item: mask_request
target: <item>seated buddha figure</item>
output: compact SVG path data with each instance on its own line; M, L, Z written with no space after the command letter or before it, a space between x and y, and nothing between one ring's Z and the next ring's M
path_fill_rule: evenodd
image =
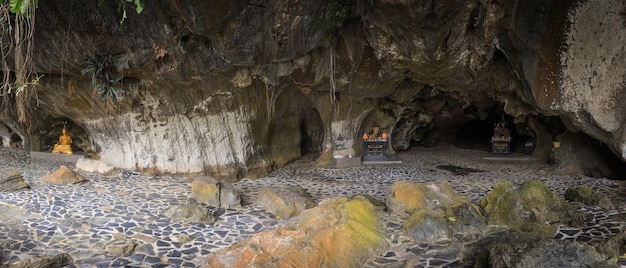
M67 134L67 130L65 126L62 130L62 134L59 138L59 140L54 146L52 153L60 153L69 154L69 155L73 154L71 147L72 141L73 143L71 136Z

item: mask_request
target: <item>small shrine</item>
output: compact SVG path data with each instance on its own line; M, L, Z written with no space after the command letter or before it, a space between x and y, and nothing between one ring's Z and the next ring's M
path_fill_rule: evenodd
M387 161L386 151L386 147L388 136L385 132L381 133L379 128L374 121L372 125L369 132L365 132L363 136L364 148L364 152L363 161Z
M512 138L506 122L503 118L501 121L495 124L494 129L494 134L491 140L492 146L492 152L498 154L510 154L510 145Z
M338 168L342 168L355 166L359 166L361 163L361 158L355 157L355 151L352 147L352 140L344 139L342 135L339 135L335 142L336 147L333 151L333 165Z
M71 137L68 133L67 135L67 129L65 124L62 130L62 134L59 138L59 140L54 146L52 153L60 153L65 154L72 155L73 153L71 146L73 142Z

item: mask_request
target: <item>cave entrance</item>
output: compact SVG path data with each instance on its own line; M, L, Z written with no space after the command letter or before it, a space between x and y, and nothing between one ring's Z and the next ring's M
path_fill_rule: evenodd
M460 126L457 130L453 145L459 148L470 149L485 151L491 151L491 145L490 140L493 135L495 118L491 114L484 120L474 119Z
M21 137L16 133L12 133L10 137L10 144L9 142L10 147L17 148L22 148L23 146L23 141Z
M310 108L305 113L304 111L302 119L300 122L300 151L302 156L310 154L317 154L321 152L324 135L324 128L321 117L318 111L314 108Z
M6 125L2 123L0 123L0 145L5 147L22 148L23 146L23 141L20 135L14 132L11 128Z
M535 141L533 137L522 134L519 132L520 126L513 123L513 117L507 115L498 109L492 109L484 119L476 118L469 121L461 125L457 129L455 138L452 144L456 147L466 149L478 150L491 152L492 148L491 139L494 134L494 130L495 124L503 120L506 122L506 125L510 132L512 138L510 146L510 152L520 152L530 154L534 151Z
M89 145L90 143L88 136L85 130L68 118L63 117L59 118L52 118L44 121L51 122L47 125L42 127L40 132L41 134L37 150L43 152L51 152L55 144L59 141L59 137L61 136L63 128L66 126L67 134L71 136L72 140L71 146L73 153L79 155L84 154L85 145Z

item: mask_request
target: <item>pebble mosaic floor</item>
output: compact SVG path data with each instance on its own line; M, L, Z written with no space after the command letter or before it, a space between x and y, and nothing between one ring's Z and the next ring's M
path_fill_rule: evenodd
M622 231L626 222L626 182L580 176L552 174L544 163L513 157L500 157L494 160L488 152L458 149L451 147L419 148L400 154L403 164L333 169L311 167L314 158L305 157L263 178L255 180L245 179L233 185L242 195L244 208L239 210L209 208L218 219L214 224L205 224L173 222L161 214L172 206L190 202L190 180L179 177L149 177L129 172L110 177L87 174L88 182L70 185L52 185L40 180L42 176L64 164L73 169L75 164L31 159L20 150L0 148L0 169L10 168L18 170L32 189L9 193L0 193L0 209L15 208L24 212L7 219L0 219L0 266L36 256L68 252L76 262L71 267L197 267L205 263L206 255L218 249L232 245L260 231L278 226L283 222L251 204L262 186L297 185L307 190L318 202L329 198L359 194L367 194L382 200L386 197L388 187L396 181L405 180L418 183L447 180L458 193L476 203L498 183L504 181L520 182L529 179L539 179L555 192L561 194L570 186L585 185L605 194L615 203L616 210L585 206L579 209L588 215L587 228L561 228L556 238L583 241L605 239ZM419 258L418 267L457 267L461 260L428 255L428 251L446 245L411 243L402 233L401 220L388 216L384 221L391 249L367 263L365 267L393 267L403 260ZM111 250L128 244L136 246L133 255L122 257L111 256ZM476 171L462 175L440 167L445 165L470 169Z

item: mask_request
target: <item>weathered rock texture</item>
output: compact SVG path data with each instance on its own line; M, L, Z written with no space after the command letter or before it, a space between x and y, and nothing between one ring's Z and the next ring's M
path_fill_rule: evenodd
M609 198L605 195L601 193L594 191L591 187L587 186L574 186L567 188L564 194L564 198L569 201L578 202L582 203L586 205L599 206L607 208L613 208L614 206Z
M201 203L218 208L234 209L241 208L241 197L231 183L217 181L215 178L204 176L193 178L191 185L191 197Z
M385 252L389 245L384 236L378 231L379 219L374 207L370 202L343 198L337 198L324 201L317 207L305 211L290 220L289 224L269 231L264 231L228 248L223 249L209 255L207 267L361 267L368 259L379 255Z
M185 204L177 205L173 206L164 212L164 215L170 218L174 221L190 222L197 223L211 223L215 222L215 218L211 212L207 208L200 204L196 203Z
M557 97L551 104L550 109L566 113L576 127L596 138L607 143L620 155L622 159L626 159L626 63L626 33L625 29L626 13L626 2L618 0L606 1L583 1L577 2L576 6L568 11L567 18L569 25L565 32L565 43L560 56L561 69L558 73L550 69L548 77L561 82Z
M552 164L554 171L565 174L581 174L592 177L622 178L626 178L626 165L620 165L621 160L613 156L605 146L598 146L598 142L581 133L573 133L567 132L557 137L561 143L559 148L551 149L548 162Z
M119 257L126 257L134 254L135 249L138 245L138 241L131 239L127 239L121 238L123 239L116 239L110 242L106 245L106 249L109 255Z
M571 130L579 130L608 145L622 160L626 160L626 74L624 0L567 1L563 0L441 1L331 1L327 2L226 0L212 1L171 0L147 3L143 14L130 14L124 27L119 27L115 1L108 1L99 9L95 3L75 0L41 2L37 14L33 69L42 76L33 105L37 107L28 126L16 122L9 108L4 109L0 121L9 131L0 131L4 145L17 133L27 149L46 150L57 137L61 127L66 120L77 147L115 167L155 173L203 173L224 180L260 176L301 156L304 151L321 151L320 164L330 163L334 142L341 136L358 154L362 153L360 137L374 121L392 138L390 152L407 149L415 141L431 146L440 140L454 141L461 126L473 120L492 120L505 114L524 138L536 140L538 147L546 147L545 130L537 120L538 115L561 116ZM120 102L110 102L97 98L89 75L81 75L85 60L94 54L112 55L111 77L123 78Z
M38 256L12 263L6 267L17 268L36 268L59 267L64 267L73 264L74 262L73 258L67 253L62 253L55 255L46 255Z
M254 204L261 207L265 210L283 219L285 219L297 215L302 211L313 207L317 204L308 193L303 188L295 186L280 186L276 187L262 187L257 198L254 202Z
M77 171L91 173L95 173L107 176L113 175L119 172L119 170L113 166L101 161L85 158L79 158L76 164Z
M559 224L569 224L578 219L572 217L577 214L571 204L567 203L563 197L557 195L549 190L544 184L537 180L529 180L519 184L508 182L500 183L479 202L490 225L501 225L525 232L535 233L549 237L554 237Z
M86 178L80 174L70 169L67 166L63 165L53 172L48 172L44 175L42 179L47 182L57 184L68 184L77 183L81 182L86 181Z
M488 265L488 267L513 267L517 268L546 267L614 267L614 263L606 260L602 254L598 253L594 247L590 245L578 242L559 240L541 240L528 243L522 243L511 241L508 243L499 243L488 245L482 249L480 256L485 259L481 260L476 266Z
M479 207L471 203L464 197L455 193L447 182L418 184L404 181L400 181L393 184L390 188L387 200L387 206L390 212L397 214L406 219L403 226L408 237L416 241L433 241L472 238L476 235L482 234L486 229L486 221L480 211Z
M4 169L0 171L0 192L11 192L23 189L29 188L29 186L24 180L22 176L18 171L11 169Z

